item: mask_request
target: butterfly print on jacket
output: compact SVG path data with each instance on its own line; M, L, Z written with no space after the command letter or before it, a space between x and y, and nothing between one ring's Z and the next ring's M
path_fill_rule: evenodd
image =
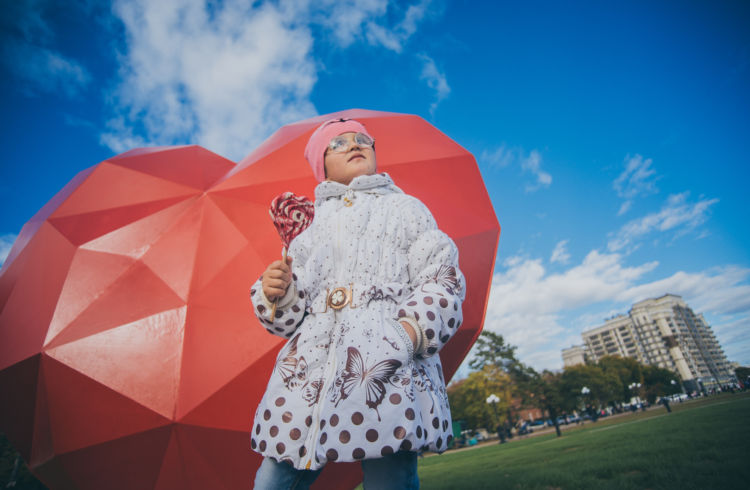
M413 386L416 391L421 392L429 391L430 392L435 392L435 387L430 377L423 366L418 367L420 368L413 368L412 373L412 378L414 379ZM435 402L433 398L432 405L430 409L430 414L434 413L435 406Z
M454 292L458 290L460 285L459 284L455 267L444 265L440 265L437 271L428 280L428 282L433 282L447 289L449 294L455 294ZM423 284L422 291L426 292Z
M302 397L308 404L308 408L318 403L320 396L320 392L324 384L324 380L322 378L317 380L312 381L306 385L303 389L302 393Z
M300 356L300 357L295 367L294 374L285 382L287 387L291 390L295 390L306 385L308 380L307 379L307 370L308 366L304 356Z
M394 359L387 359L379 362L369 367L365 367L365 362L359 350L354 347L348 347L346 366L335 386L340 386L340 396L336 402L336 407L341 400L347 399L356 388L364 388L366 392L366 405L375 410L379 421L381 421L378 409L386 394L386 384L389 383L389 378L394 375L397 369L401 367L402 363Z
M399 290L397 294L391 287L387 287L387 293L373 285L370 289L362 293L360 297L362 302L366 302L368 307L372 301L389 301L397 304L398 302L397 298L402 294L402 290Z
M402 392L411 402L415 401L415 397L413 388L411 385L411 380L410 376L403 373L396 373L388 379L389 383L398 389L403 390Z
M288 390L295 390L307 384L307 363L304 356L296 357L297 351L297 346L300 334L296 334L284 347L275 368Z

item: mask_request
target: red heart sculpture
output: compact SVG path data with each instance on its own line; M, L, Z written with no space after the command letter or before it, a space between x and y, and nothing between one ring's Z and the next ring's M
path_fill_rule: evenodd
M248 296L249 285L280 252L279 238L268 215L268 202L283 190L312 195L316 183L302 153L310 133L323 121L332 117L356 117L378 138L378 170L388 172L404 191L416 196L431 209L439 225L459 246L461 267L468 284L463 325L441 354L446 379L450 379L482 329L500 229L473 156L418 116L351 110L310 119L283 127L238 165L198 146L136 149L109 159L80 173L24 226L0 274L0 426L37 475L50 489L247 489L261 458L249 449L249 427L283 339L268 334L255 318ZM352 488L361 476L358 464L328 465L316 484L318 488Z

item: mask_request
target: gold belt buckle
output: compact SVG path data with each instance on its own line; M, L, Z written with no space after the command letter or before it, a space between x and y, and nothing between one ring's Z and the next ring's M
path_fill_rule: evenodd
M353 284L349 284L349 288L343 287L338 287L332 290L327 289L326 307L325 312L330 308L337 311L342 309L348 305L352 308L356 308L353 304L352 298L353 294Z

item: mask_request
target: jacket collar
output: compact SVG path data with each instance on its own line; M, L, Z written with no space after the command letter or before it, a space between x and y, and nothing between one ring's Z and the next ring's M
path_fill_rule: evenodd
M340 197L349 192L356 192L360 191L370 194L375 194L379 195L403 191L396 186L390 176L386 173L379 173L379 174L359 176L353 179L349 185L345 185L337 182L329 181L322 181L315 189L316 203L330 198Z

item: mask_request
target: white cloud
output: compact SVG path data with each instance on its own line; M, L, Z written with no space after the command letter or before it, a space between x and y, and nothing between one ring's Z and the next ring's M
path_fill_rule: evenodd
M567 250L567 246L568 240L563 240L558 242L555 247L550 258L550 263L558 263L565 264L569 262L570 256Z
M577 332L582 332L591 328L592 326L601 325L605 319L611 318L615 316L624 314L624 311L620 309L607 309L596 308L585 310L583 313L571 320L569 330ZM575 333L574 336L572 345L582 343L582 339L579 333Z
M513 148L503 144L492 150L484 150L481 154L480 161L486 163L495 168L503 168L516 163L519 165L523 172L530 173L534 176L534 181L525 186L526 192L532 192L544 187L549 187L552 182L552 176L541 168L542 160L541 153L535 149L528 154L521 148Z
M516 152L503 144L495 149L490 151L484 150L480 157L480 161L487 163L493 167L500 168L506 167L515 161L516 157Z
M14 243L18 236L14 234L5 234L0 236L0 266L4 263L9 254L12 247Z
M531 192L543 187L549 187L552 181L551 175L541 169L541 160L542 162L541 154L536 150L532 150L529 155L522 159L521 164L522 169L532 173L536 178L536 183L527 185L526 190L527 192Z
M78 96L91 80L91 75L83 65L53 48L54 35L44 18L49 2L38 0L22 0L9 3L3 6L3 18L0 24L0 61L13 76L19 79L21 83L17 84L29 96L40 92L65 95L72 98Z
M643 237L653 232L674 232L673 240L695 229L706 221L711 207L718 202L718 199L701 199L697 202L691 204L687 200L689 192L683 193L669 196L668 200L659 212L649 214L641 218L633 220L627 223L616 233L611 236L608 245L609 251L615 252L632 245Z
M430 112L433 116L438 104L450 94L450 89L445 74L438 69L433 59L423 53L417 56L423 64L420 78L426 82L429 88L434 91L435 99L430 108Z
M255 7L239 0L229 0L209 10L203 1L166 0L158 2L138 0L115 2L114 11L121 18L127 33L127 50L123 56L123 79L113 96L114 114L101 140L117 152L145 144L168 144L195 142L231 158L240 159L281 124L316 114L308 97L316 80L315 67L310 55L313 40L308 28L298 26L282 12L281 7L268 3Z
M627 199L631 199L639 195L655 194L658 190L655 184L656 176L655 178L656 171L651 166L653 162L650 158L644 160L641 155L636 154L634 157L627 156L625 159L625 169L613 183L613 187L617 192L619 196Z
M521 263L525 260L524 257L518 256L511 256L507 258L503 261L503 263L504 267L509 268L515 267L516 266Z
M640 195L648 195L658 192L655 182L657 179L656 172L651 166L653 162L652 159L645 159L640 155L636 154L634 157L626 156L625 161L625 168L621 174L617 177L613 183L613 187L616 191L618 196L627 199L621 206L618 212L618 216L626 213L632 205L633 199Z
M232 0L216 3L199 0L165 0L157 2L146 0L116 0L113 9L124 25L126 37L122 59L122 79L110 97L112 113L107 130L101 137L103 143L118 152L137 146L188 143L196 143L236 160L241 159L280 125L317 114L309 97L317 80L318 63L313 54L314 36L319 33L322 41L331 42L340 50L357 41L399 52L426 15L431 2L422 1L404 10L389 6L387 0L349 0L344 2L297 0L264 1ZM439 79L435 88L439 95L445 90Z
M423 0L418 3L407 8L402 19L392 27L388 28L372 20L367 22L365 26L367 41L374 46L379 45L394 51L400 53L405 43L417 31L417 26L427 15L433 2L432 0ZM358 3L380 3L387 4L387 1L379 2L364 0ZM386 13L384 7L382 13Z
M637 301L643 298L658 296L668 292L691 298L691 305L694 309L702 311L709 311L726 315L735 315L750 311L750 285L742 284L750 275L750 269L733 266L727 266L696 273L690 273L679 271L669 277L646 284L635 286L624 292L622 298L631 301ZM725 288L726 284L733 285L730 289Z
M396 3L385 0L282 0L283 10L288 17L297 19L299 22L322 27L326 32L326 39L341 48L345 48L356 42L363 41L372 46L385 48L400 54L409 39L417 30L419 23L428 17L440 15L441 9L436 7L433 0L421 0L414 4L404 7Z
M538 259L520 258L507 259L504 264L505 270L494 274L484 328L501 333L509 343L518 346L519 358L537 369L557 369L561 367L561 349L581 343L580 334L585 327L598 325L614 313L626 314L632 304L643 299L670 293L680 295L696 313L703 312L712 319L714 329L730 360L750 362L750 340L747 336L750 326L750 269L733 266L691 273L681 271L658 281L643 282L644 276L658 267L657 261L634 266L625 266L623 255L591 251L581 263L559 273L549 273Z
M377 19L386 14L388 6L387 0L324 0L317 2L291 0L290 4L296 4L302 15L310 15L314 18L316 22L328 30L337 44L342 47L347 47L359 39L367 37L371 44L380 44L395 51L400 51L400 43L391 35L389 30L370 19ZM383 33L374 34L368 31L373 30L377 31L383 29ZM304 12L310 10L310 14Z
M659 263L651 262L635 267L624 267L620 254L606 254L593 250L585 257L582 263L561 273L548 275L540 259L528 259L518 262L504 273L496 274L493 283L493 288L499 295L493 302L493 307L504 309L511 309L511 300L513 309L520 307L525 310L550 313L565 309L575 308L611 298L618 292L629 286L636 280L654 269Z
M344 48L358 41L363 40L372 46L381 47L401 53L407 41L416 31L420 22L430 14L434 14L433 0L422 0L403 9L397 4L383 0L323 0L315 2L300 0L291 0L285 3L301 18L306 17L313 23L321 26L327 30L337 45Z
M618 211L617 215L620 216L624 214L632 207L633 202L632 200L628 200L623 202L619 210Z

